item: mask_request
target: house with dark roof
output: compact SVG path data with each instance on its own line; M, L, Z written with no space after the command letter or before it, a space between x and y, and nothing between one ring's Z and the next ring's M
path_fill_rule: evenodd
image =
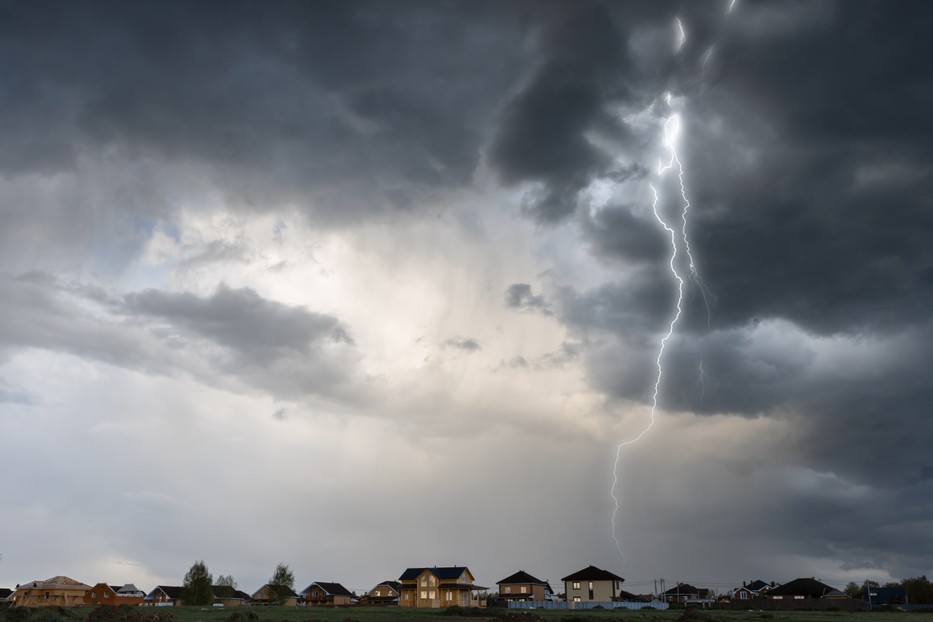
M251 604L258 605L264 605L279 604L285 606L296 606L299 599L298 595L289 586L266 584L253 593L250 597Z
M143 601L143 605L148 606L172 606L177 605L179 606L183 604L184 588L181 586L167 586L161 585L156 587L146 595Z
M886 605L894 606L903 605L908 603L906 592L903 587L870 587L867 593L863 591L863 600L868 603L872 607Z
M591 565L567 576L562 579L565 589L567 603L596 601L601 602L607 602L619 599L623 578L609 571Z
M241 606L247 603L250 599L250 595L231 586L223 585L214 585L212 588L212 601L214 606L231 607Z
M767 597L772 600L803 600L829 598L847 598L839 590L819 581L814 578L799 578L770 590Z
M12 589L6 588L0 588L0 604L8 602L8 601L14 592Z
M755 580L750 582L743 582L742 587L736 588L729 593L730 600L737 601L751 600L761 598L765 598L769 591L778 586L775 582L767 583L761 580Z
M710 589L706 588L698 588L690 584L678 582L676 586L667 590L661 594L661 601L671 603L682 603L702 601L707 601L711 600L712 593Z
M347 606L352 605L355 599L355 595L339 583L331 582L314 582L299 594L299 600L309 606Z
M397 606L399 603L399 598L401 591L401 583L397 581L386 580L378 584L359 599L359 604L367 606Z
M488 588L474 584L474 577L468 568L459 566L443 567L429 567L407 568L399 578L401 586L399 602L399 607L436 608L453 606L468 607L485 607L485 599L481 596Z
M548 582L539 579L522 570L521 570L497 582L499 599L508 601L513 600L543 601L553 599L554 593Z

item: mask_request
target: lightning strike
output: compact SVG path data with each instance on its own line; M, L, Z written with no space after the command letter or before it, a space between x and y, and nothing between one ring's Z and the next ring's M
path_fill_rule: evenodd
M624 557L624 553L616 533L616 519L621 506L615 492L618 482L618 468L624 447L634 444L641 440L654 426L660 388L663 376L663 366L662 361L665 348L673 334L682 312L683 290L685 281L677 267L678 259L678 233L662 216L658 206L659 195L654 185L649 183L653 198L651 209L655 218L670 237L671 249L669 264L670 270L677 284L677 296L674 314L669 324L667 333L661 338L655 363L657 370L648 425L635 437L619 444L617 448L613 470L613 480L610 495L614 503L612 515L612 536L620 553ZM689 208L683 177L683 169L676 151L676 141L680 128L680 115L675 113L667 118L663 127L663 146L668 149L670 156L667 165L659 158L657 173L659 178L676 165L678 169L682 196L685 202L683 221L684 225L681 231L681 239L687 240L685 211ZM691 271L695 270L695 265L689 253L689 245L687 245L688 259ZM670 106L672 99L671 93L667 93L663 99Z
M679 232L666 221L659 206L659 194L653 183L649 183L653 198L651 207L655 218L670 237L671 249L669 263L669 269L676 284L677 296L672 316L666 333L660 340L655 364L657 371L652 395L649 422L635 437L620 443L617 447L613 469L613 478L610 494L614 504L611 520L611 533L617 548L624 559L624 552L616 532L616 520L621 506L615 491L619 481L618 470L624 448L640 441L654 426L664 368L663 361L666 346L673 335L683 311L685 277L678 267L679 248L681 244L691 279L702 293L707 312L707 323L710 324L710 309L707 296L707 290L700 277L690 244L688 233L688 213L691 205L686 188L684 169L677 150L677 142L681 129L681 118L676 111L664 120L662 145L668 152L667 162L658 158L657 176L662 178L669 170L676 169L681 204ZM675 53L681 49L686 40L686 33L679 17L675 17L678 32ZM672 108L673 95L669 92L664 95L664 102ZM700 365L700 380L705 393L704 373L701 360ZM712 52L711 47L703 59L704 64ZM736 1L732 0L730 12Z

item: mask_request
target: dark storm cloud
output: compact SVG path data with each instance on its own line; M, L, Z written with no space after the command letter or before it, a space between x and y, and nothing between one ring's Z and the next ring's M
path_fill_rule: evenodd
M232 377L277 396L292 397L315 395L353 399L344 393L355 380L358 355L348 330L336 317L265 299L249 288L233 289L222 285L210 296L149 290L122 295L91 286L64 286L46 274L40 273L0 279L0 294L8 303L0 313L0 346L15 348L35 348L64 352L147 373L169 375L188 373L210 384L227 387Z
M527 86L510 101L503 112L498 133L490 149L490 161L506 184L534 180L543 184L543 189L527 198L526 209L537 219L548 222L558 221L576 210L576 195L594 175L606 170L611 161L608 154L591 144L584 135L605 114L606 86L618 83L614 75L627 69L625 42L606 7L598 4L580 4L575 6L545 34L539 44L546 58Z
M933 307L933 249L928 239L933 227L933 119L933 67L925 60L933 55L933 9L922 3L856 2L821 3L739 2L729 18L711 18L691 9L681 14L689 38L686 53L697 59L715 42L709 63L657 64L673 93L684 96L684 134L680 146L692 208L689 224L693 254L710 294L704 301L699 283L686 281L684 315L663 356L665 372L659 397L661 408L709 414L725 413L790 421L804 433L783 449L786 461L800 466L799 479L820 482L820 490L781 488L780 519L762 515L760 524L786 535L819 524L799 553L867 559L909 574L929 569L930 557L901 547L887 555L884 535L865 537L870 529L888 533L928 524L925 470L933 425L925 415L933 394L925 377L931 364L929 308ZM633 268L616 282L581 291L564 287L554 304L556 317L584 340L587 377L610 396L649 404L660 340L671 316L676 285L668 272L664 237L625 208L612 207L579 218L593 254ZM904 504L903 512L866 509L865 500L872 497ZM609 177L594 159L581 158L577 175ZM563 174L547 173L544 188L575 189ZM635 92L664 82L654 78L641 83Z
M148 162L177 193L144 208L149 215L182 196L203 193L205 181L222 188L228 202L260 209L293 201L322 219L342 222L354 214L414 208L436 189L462 185L472 178L488 124L522 61L521 38L515 36L522 5L491 10L492 4L450 5L322 2L316 3L285 2L262 8L248 2L183 4L96 2L49 4L4 3L0 10L0 69L3 73L0 169L6 176L83 172L87 184L95 184L95 165L105 160L125 166ZM132 191L142 180L125 180Z
M650 222L634 216L627 205L619 208L602 209L591 218L584 220L583 226L593 248L593 253L601 257L620 259L633 262L657 262L670 253L670 247L659 229L656 221Z

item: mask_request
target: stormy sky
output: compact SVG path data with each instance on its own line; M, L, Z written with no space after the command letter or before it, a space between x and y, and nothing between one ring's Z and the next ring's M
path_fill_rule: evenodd
M725 590L747 580L814 576L834 585L933 574L933 319L933 66L933 6L921 1L639 2L16 2L0 1L0 425L0 587L63 574L88 583L178 584L196 559L254 591L285 561L302 587L321 579L363 590L412 566L466 564L488 586L520 569L553 582L591 563L625 576L628 591L649 592L659 577ZM655 423L641 441L624 449L617 473L619 553L611 537L615 448L649 424L660 343L672 320L678 293L670 262L686 276L685 229L698 277L685 279L680 318L664 349ZM673 147L679 156L690 209L683 221L676 170L658 173ZM679 227L672 238L651 211L655 188L660 215ZM665 123L676 114L681 130L665 143Z

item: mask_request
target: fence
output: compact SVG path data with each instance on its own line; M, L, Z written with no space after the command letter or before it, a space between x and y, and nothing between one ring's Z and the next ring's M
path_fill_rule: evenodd
M605 609L620 609L639 610L647 608L658 610L668 610L668 604L660 601L644 602L612 601L582 601L578 602L554 601L511 601L507 604L509 609L548 609L565 610L569 609L580 610L600 608Z

